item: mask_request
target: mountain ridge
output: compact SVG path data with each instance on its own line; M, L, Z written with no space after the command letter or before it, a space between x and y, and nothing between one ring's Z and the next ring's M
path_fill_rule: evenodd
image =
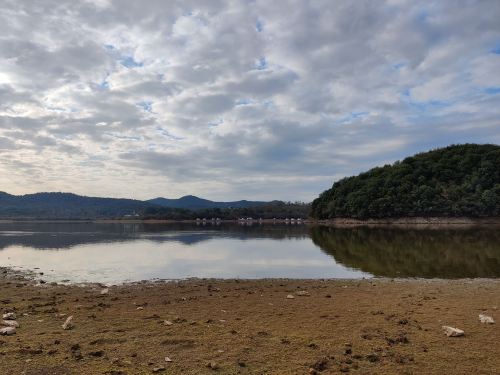
M212 208L241 208L258 206L270 203L271 202L259 201L253 201L243 200L224 202L207 200L193 195L187 195L176 199L172 199L161 197L154 198L146 201L163 207L174 208L199 209Z
M214 208L248 208L266 204L270 202L241 200L232 202L216 202L190 195L175 199L169 199L160 197L148 200L142 200L123 198L91 197L65 192L43 192L20 195L15 195L0 191L0 218L52 219L50 218L65 219L77 218L82 219L87 219L118 217L137 214L141 214L151 208L161 208L195 210Z

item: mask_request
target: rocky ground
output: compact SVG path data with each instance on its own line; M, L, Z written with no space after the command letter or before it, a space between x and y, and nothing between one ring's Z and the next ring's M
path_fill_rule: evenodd
M107 288L97 285L82 286L42 285L0 269L0 307L7 320L19 323L14 334L0 336L0 374L56 374L330 374L343 373L366 374L489 374L500 373L500 345L498 324L481 323L477 315L482 313L500 320L500 281L402 281L398 280L324 281L270 280L245 281L194 280L172 283L140 283ZM443 324L466 331L463 337L447 337L442 328ZM68 320L67 329L62 327Z

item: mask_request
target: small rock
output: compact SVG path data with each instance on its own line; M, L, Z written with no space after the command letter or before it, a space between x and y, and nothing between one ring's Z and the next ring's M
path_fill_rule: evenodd
M7 313L3 314L3 319L6 320L16 320L16 314L12 312Z
M107 288L103 289L100 291L100 293L101 295L105 295L109 293L109 289Z
M288 299L292 299L296 298L292 295L290 294L285 297Z
M65 330L70 330L70 329L74 328L73 320L73 316L69 316L61 327Z
M172 362L171 358L167 357L165 357L165 361L168 362Z
M1 325L5 326L18 328L19 327L19 323L17 321L13 320L3 320L1 324Z
M479 314L479 319L481 323L492 324L494 324L495 323L493 318L489 316L483 314Z
M137 310L144 310L144 307L140 306L135 309Z
M15 334L16 330L16 328L14 327L5 327L0 329L0 335L11 335Z
M310 296L309 292L304 290L300 291L299 291L295 293L298 296Z
M164 323L164 325L168 326L172 326L173 324L171 321L167 320L165 320Z
M445 332L445 334L449 337L457 337L462 336L464 335L464 331L460 329L448 326L442 326L442 328Z
M213 370L217 370L219 367L217 363L213 361L211 361L207 363L206 367L207 367Z
M167 369L163 366L161 366L153 368L153 373L157 373L165 371Z

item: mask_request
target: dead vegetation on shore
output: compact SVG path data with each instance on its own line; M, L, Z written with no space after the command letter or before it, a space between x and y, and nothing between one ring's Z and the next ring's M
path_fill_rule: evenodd
M238 280L193 280L174 283L141 283L105 288L95 285L83 287L55 285L37 285L18 277L0 278L0 307L3 313L14 312L20 325L13 336L0 336L0 373L35 375L64 374L321 374L349 373L370 374L491 374L500 372L500 345L497 340L499 332L497 324L481 324L477 314L486 313L495 318L500 301L500 283L496 281L403 281L377 280L341 281L265 280L248 281ZM447 337L441 329L444 324L465 330L464 337ZM62 329L69 316L73 316L71 329Z

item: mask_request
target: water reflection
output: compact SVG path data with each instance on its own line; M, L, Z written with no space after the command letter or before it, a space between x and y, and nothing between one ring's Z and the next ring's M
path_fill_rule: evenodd
M27 223L0 223L0 265L33 269L38 269L46 280L95 281L109 283L157 278L174 279L190 277L241 278L283 277L288 278L357 278L375 276L393 277L452 278L500 277L500 232L495 228L449 229L431 230L372 228L347 228L311 227L303 225L239 225L222 223L218 225L206 224L165 224Z
M174 224L114 223L50 222L17 222L15 223L0 223L0 250L14 245L39 249L66 249L84 244L94 244L112 242L123 242L141 239L146 239L156 242L179 242L183 244L194 244L216 238L230 238L244 240L252 238L269 238L280 240L298 238L304 239L309 237L307 227L300 225L261 225L257 224L251 225L237 225L229 223L205 224L173 223Z
M18 223L0 226L0 265L39 270L45 280L83 282L88 281L101 282L110 284L156 278L173 279L192 277L237 278L357 278L370 276L357 270L353 270L336 263L334 259L319 250L310 240L308 228L304 226L266 225L243 226L222 224L217 226L206 225L106 224L58 223Z
M327 253L334 257L336 261L346 266L358 269L376 276L393 277L447 278L500 278L500 232L496 229L486 228L432 229L416 229L358 228L352 229L316 227L311 229L311 237L314 243Z

